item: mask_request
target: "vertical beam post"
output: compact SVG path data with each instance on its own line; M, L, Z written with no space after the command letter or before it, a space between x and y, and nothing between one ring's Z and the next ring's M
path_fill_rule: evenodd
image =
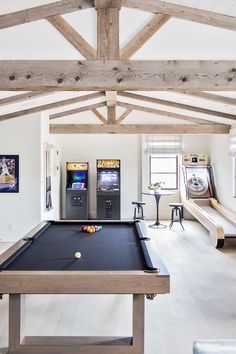
M97 12L97 55L99 60L113 60L120 59L119 40L119 14L121 7L121 0L95 0L95 5Z
M97 60L120 60L119 32L119 15L121 7L121 0L95 0L95 7L97 11ZM108 99L108 105L107 109L108 121L109 124L114 124L116 120L116 109L115 104L110 104ZM116 92L114 95L114 101L116 101ZM108 106L113 106L112 109Z
M110 124L116 124L116 106L108 106L107 108L108 114L108 118L107 123Z

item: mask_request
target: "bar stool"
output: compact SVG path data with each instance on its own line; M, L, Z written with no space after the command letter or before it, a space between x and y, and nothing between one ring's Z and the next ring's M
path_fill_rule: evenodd
M183 230L184 230L183 223L182 225L183 213L183 203L171 203L168 205L172 208L171 213L171 222L169 226L170 230L172 227L174 222L179 222Z
M135 205L134 212L134 220L139 219L143 220L144 219L143 206L144 205L146 205L146 203L141 201L136 201L131 203L134 205Z

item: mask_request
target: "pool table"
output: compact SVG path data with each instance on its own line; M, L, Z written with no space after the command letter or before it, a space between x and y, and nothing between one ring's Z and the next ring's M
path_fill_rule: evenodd
M43 222L39 225L0 256L0 294L9 294L9 353L13 354L93 354L144 354L144 314L145 294L148 299L153 299L156 294L169 293L169 274L147 235L144 221L95 221L57 221ZM24 294L133 294L133 336L124 338L118 337L41 337L23 336L22 327L24 308ZM92 233L82 232L82 225L102 225L102 230ZM82 256L79 258L74 257L77 252Z

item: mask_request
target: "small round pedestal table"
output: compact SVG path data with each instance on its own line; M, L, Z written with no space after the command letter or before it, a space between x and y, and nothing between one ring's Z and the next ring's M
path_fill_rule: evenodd
M143 195L150 195L155 197L156 203L156 208L157 214L155 223L151 225L148 226L151 228L162 229L168 227L165 225L160 223L159 214L159 204L161 196L166 196L171 195L174 193L171 191L167 191L161 190L157 193L152 192L154 191L146 192L142 192Z

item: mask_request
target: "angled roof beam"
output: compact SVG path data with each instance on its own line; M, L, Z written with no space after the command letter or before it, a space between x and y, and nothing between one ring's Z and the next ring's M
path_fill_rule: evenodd
M131 108L127 108L120 116L116 121L116 124L121 124L124 120L132 111L132 110Z
M58 108L69 105L97 98L104 96L104 92L96 92L98 93L94 93L81 96L64 100L51 103L44 105L42 105L35 107L15 112L2 115L0 115L0 121L2 121L15 118L20 117L34 113L46 111L53 109Z
M99 103L93 104L86 106L73 109L65 111L50 115L49 118L52 119L50 120L59 118L74 115L83 112L88 111L101 107L106 106L106 102L101 102Z
M208 25L227 29L235 31L236 29L236 17L221 14L199 9L171 3L160 1L162 0L147 0L143 1L137 0L123 0L123 6L124 6L150 12L166 14L171 16L185 20L196 22Z
M141 106L123 102L118 101L117 104L118 106L126 108L131 108L129 109L140 111L149 113L161 116L166 116L164 117L172 118L180 120L185 120L193 123L200 124L213 123L213 122L206 119L200 119L190 116L188 116L171 112L152 108L148 107Z
M157 61L153 60L137 60L133 61L117 60L84 61L52 60L34 60L4 61L0 61L0 90L19 90L26 91L33 90L37 91L50 90L58 90L62 91L69 90L99 91L103 90L110 91L149 91L168 90L173 89L189 91L232 91L236 90L236 61L198 60L161 60Z
M120 53L121 59L129 59L148 41L171 17L171 16L163 14L156 14L126 45L122 48Z
M97 53L95 49L67 22L60 16L56 15L54 16L47 17L47 19L64 37L88 60L95 60L97 57Z
M93 112L92 113L103 123L106 124L107 122L106 118L104 118L104 116L95 108L90 110Z
M189 105L176 102L172 101L155 98L141 95L128 92L120 92L117 94L123 97L130 98L143 101L167 106L195 112L201 113L218 117L229 119L236 120L236 115L226 113L208 109L203 108Z
M39 6L16 12L3 15L0 16L0 29L2 29L18 25L24 24L30 22L44 19L50 16L60 15L81 10L94 7L94 0L63 0L59 1L45 5Z
M211 93L205 92L192 92L178 91L176 92L191 96L204 99L215 102L232 105L236 105L236 98L233 98L220 95L216 95Z
M17 103L25 101L29 101L29 100L45 96L53 94L55 92L50 92L32 91L34 92L29 92L16 95L0 99L0 107L4 107L3 106Z
M50 124L50 133L53 134L110 134L108 133L115 134L113 133L120 134L228 134L231 126L217 125L218 124L210 125L179 124L117 124L75 124Z

